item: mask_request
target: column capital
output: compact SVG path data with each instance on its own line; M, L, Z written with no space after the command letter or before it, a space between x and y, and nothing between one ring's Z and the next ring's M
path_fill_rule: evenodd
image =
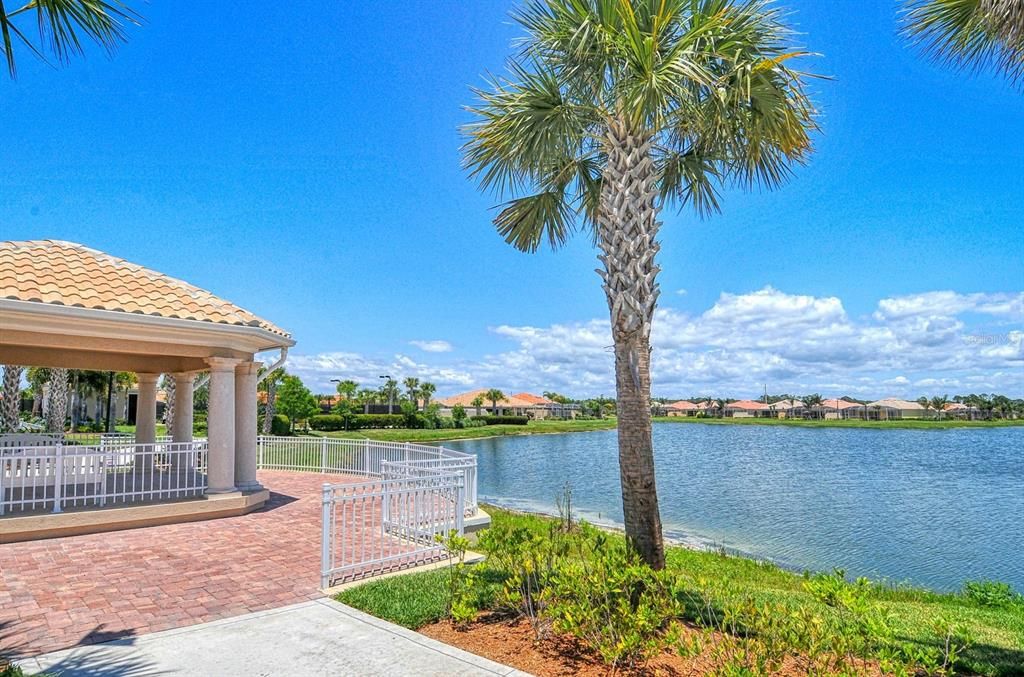
M183 380L194 379L195 375L200 372L193 370L190 371L172 372L169 374L177 380Z
M211 371L222 372L229 371L233 371L235 367L241 360L237 358L213 357L209 357L204 359Z
M160 373L156 373L136 372L136 378L139 385L153 383L154 385L158 381L161 374Z
M262 362L252 361L243 361L235 366L235 369L238 374L244 374L249 375L258 373L259 366L262 366Z

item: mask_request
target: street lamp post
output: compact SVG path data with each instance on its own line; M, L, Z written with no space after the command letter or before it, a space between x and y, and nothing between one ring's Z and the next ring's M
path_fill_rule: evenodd
M382 375L378 377L385 380L388 392L388 413L390 416L393 412L393 408L394 388L389 385L392 379L391 375Z

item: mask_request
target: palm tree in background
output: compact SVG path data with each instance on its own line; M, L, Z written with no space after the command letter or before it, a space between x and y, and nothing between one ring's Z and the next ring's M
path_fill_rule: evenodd
M936 418L941 419L945 412L945 406L949 401L948 396L935 396L931 398L930 404L932 409L934 409Z
M11 78L17 77L15 45L19 44L29 52L46 61L46 51L60 63L67 63L72 57L83 54L83 39L88 39L99 45L109 54L114 52L118 45L127 40L126 25L140 25L141 16L117 0L31 0L11 11L6 9L4 2L0 0L0 42ZM38 40L34 43L29 37L29 33L38 33Z
M67 415L69 388L69 370L62 368L54 368L49 370L48 393L48 408L46 420L47 431L53 433L64 433Z
M16 365L3 365L2 393L0 403L0 433L17 431L20 424L21 378L24 367Z
M436 391L436 385L430 382L423 382L419 387L418 394L423 402L423 409L426 410L430 402L433 395Z
M471 404L475 408L477 417L481 415L481 408L485 401L483 397L478 395L472 399Z
M283 368L278 368L268 376L258 383L258 390L266 393L266 402L264 406L264 416L262 428L263 434L268 435L272 432L272 422L276 412L276 401L277 397L276 392L278 386L286 374Z
M512 17L527 32L505 78L491 80L489 91L477 91L480 102L471 109L478 119L467 128L464 163L483 188L511 197L495 218L495 224L508 243L525 252L535 251L545 242L557 249L577 230L587 231L598 245L614 343L620 473L626 533L631 545L655 568L665 565L654 469L650 411L650 331L658 296L659 215L663 208L693 207L701 216L718 211L722 183L774 188L789 178L792 163L802 162L811 150L810 134L816 129L811 102L805 92L805 74L789 67L804 52L794 51L781 9L765 0L531 0Z
M486 400L491 402L494 414L498 415L498 402L504 400L505 400L505 395L500 389L492 388L484 392L483 396Z
M356 399L363 407L363 414L369 414L369 405L375 403L377 396L377 392L371 389L365 388L359 390L356 395Z
M408 394L408 398L418 410L419 389L420 383L419 378L410 377L406 377L403 382L404 385Z
M352 400L359 388L359 384L352 380L343 380L337 383L337 390L338 394L348 400Z
M928 54L939 61L949 63L959 68L974 70L992 67L1018 86L1024 77L1024 0L910 0L904 16L904 31Z
M173 430L175 410L175 400L176 382L173 374L168 373L163 375L162 382L162 388L165 394L165 401L163 421L169 434Z
M33 401L32 410L32 417L41 417L42 411L43 391L49 379L49 369L45 367L29 367L26 371L26 377L32 392Z

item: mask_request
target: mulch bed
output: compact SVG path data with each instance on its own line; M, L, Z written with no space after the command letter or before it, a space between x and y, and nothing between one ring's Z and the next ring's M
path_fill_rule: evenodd
M549 632L538 641L530 624L524 619L511 619L495 614L482 614L476 621L463 628L456 628L448 619L419 628L419 632L434 639L540 677L562 677L568 675L591 677L611 675L693 676L710 674L713 670L713 661L707 650L699 656L686 658L667 651L651 660L643 667L630 670L613 670L573 637ZM778 674L783 677L794 677L807 674L806 669L795 656L787 659ZM698 634L697 630L687 628L684 632Z

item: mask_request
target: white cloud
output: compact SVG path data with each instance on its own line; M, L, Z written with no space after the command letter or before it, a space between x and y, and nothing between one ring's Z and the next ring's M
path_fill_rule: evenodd
M657 312L653 333L652 371L656 396L716 395L753 396L767 384L771 392L846 394L870 397L977 392L1003 392L1019 397L1024 389L1024 293L968 294L940 291L882 299L869 317L851 317L839 298L789 294L771 287L744 294L725 293L706 311L694 316L666 306ZM480 386L533 391L554 390L580 396L614 393L612 340L607 319L598 319L539 327L502 325L489 329L508 346L474 359L455 360L443 367L421 364L404 355L377 361L345 352L289 359L289 367L314 379L345 377L372 380L383 372L435 381L441 395Z
M437 353L451 352L453 348L452 344L444 340L413 340L408 342L409 344L426 352Z
M684 288L679 288L681 289L677 289L675 293L678 295L682 296L687 294L688 290Z

